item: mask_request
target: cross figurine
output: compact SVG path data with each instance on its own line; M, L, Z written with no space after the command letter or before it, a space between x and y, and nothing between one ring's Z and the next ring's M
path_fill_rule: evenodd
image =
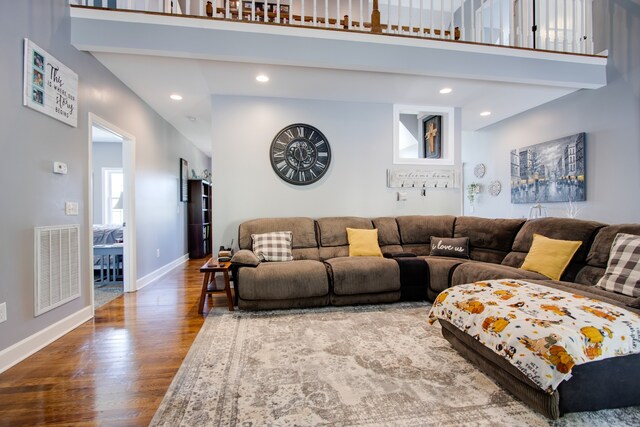
M438 131L435 127L433 122L430 122L428 126L428 130L425 134L425 138L429 141L429 150L431 153L435 153L435 139L438 133Z

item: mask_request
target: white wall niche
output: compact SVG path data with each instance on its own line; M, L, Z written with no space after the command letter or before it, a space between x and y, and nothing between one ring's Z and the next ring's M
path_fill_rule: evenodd
M394 104L393 109L393 164L408 165L425 165L423 166L436 165L441 166L455 164L455 119L453 107L408 105ZM403 157L400 136L401 131L400 114L409 114L416 115L419 123L419 133L424 133L421 124L422 118L433 115L442 115L442 130L444 131L442 137L442 157L439 159L432 159L412 157Z

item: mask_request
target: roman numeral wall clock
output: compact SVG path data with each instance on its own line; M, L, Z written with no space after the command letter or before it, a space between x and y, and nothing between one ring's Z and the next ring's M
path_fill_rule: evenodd
M316 182L327 172L331 159L331 151L327 138L315 127L305 124L298 123L287 126L276 135L270 147L270 160L275 173L286 182L296 185L306 185Z

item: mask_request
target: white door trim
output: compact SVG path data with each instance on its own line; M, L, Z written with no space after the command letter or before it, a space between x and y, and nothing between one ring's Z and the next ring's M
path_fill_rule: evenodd
M88 201L89 229L87 234L91 252L88 257L89 271L93 272L93 183L93 146L92 129L93 125L98 125L123 138L122 151L123 156L124 188L124 195L123 202L125 226L123 232L123 258L124 280L124 292L131 292L136 291L136 265L135 261L136 249L135 199L135 150L136 140L134 136L98 116L93 113L89 113L88 138ZM91 285L91 305L94 306L94 289Z

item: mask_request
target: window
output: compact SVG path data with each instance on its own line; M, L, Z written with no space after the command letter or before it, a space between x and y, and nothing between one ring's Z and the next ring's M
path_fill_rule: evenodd
M103 205L103 224L123 224L124 220L123 205L123 199L122 199L124 188L123 172L122 168L102 168L102 183Z

